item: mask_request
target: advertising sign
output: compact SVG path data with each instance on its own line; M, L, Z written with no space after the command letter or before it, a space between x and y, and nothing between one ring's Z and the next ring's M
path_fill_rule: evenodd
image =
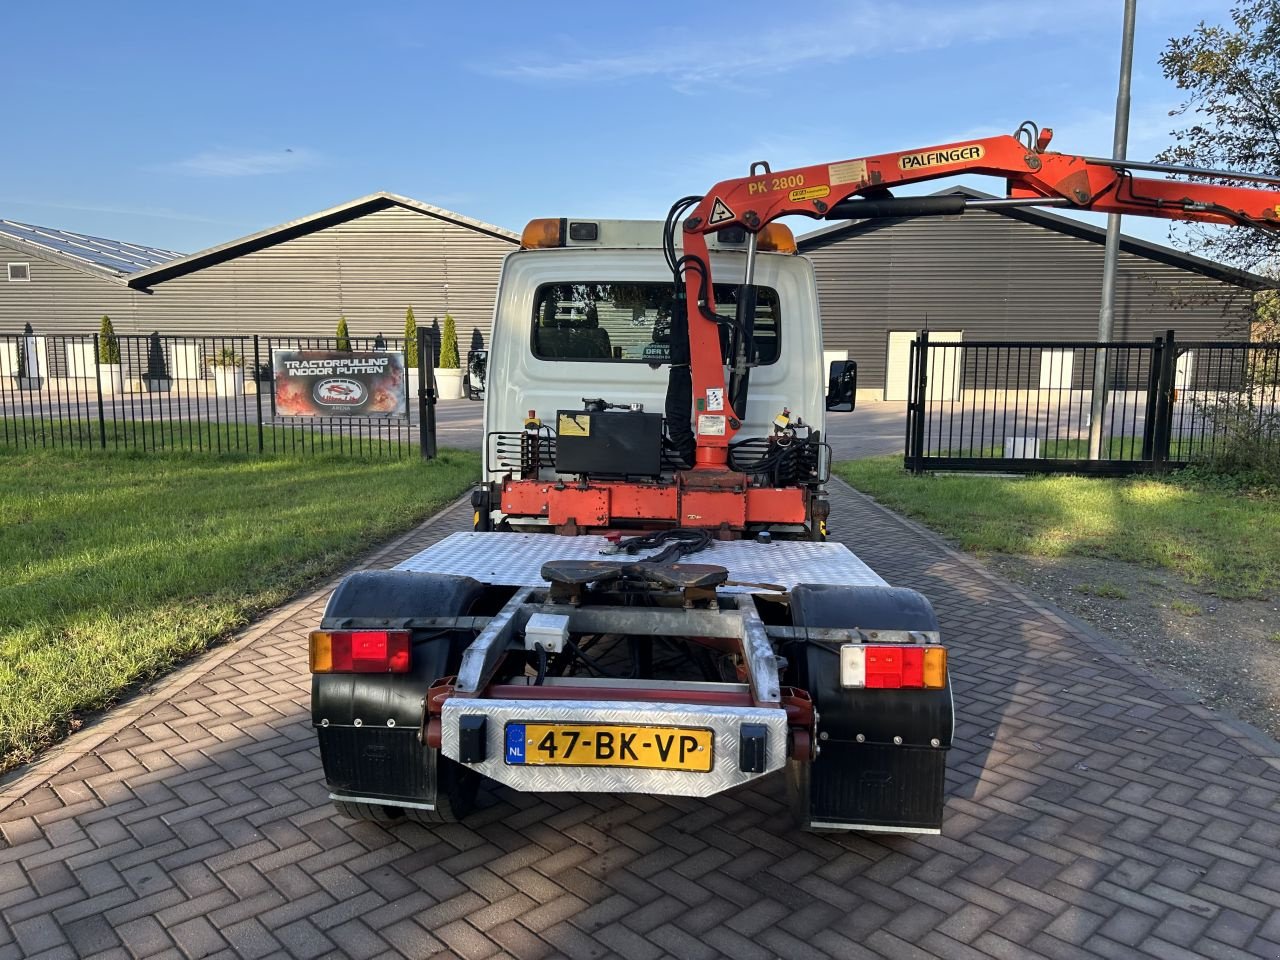
M273 406L275 415L283 417L334 416L367 417L406 417L408 413L404 356L403 352L276 349L272 351L274 378Z

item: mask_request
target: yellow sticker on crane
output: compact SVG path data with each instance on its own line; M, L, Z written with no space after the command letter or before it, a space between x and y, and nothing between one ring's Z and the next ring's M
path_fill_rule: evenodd
M787 195L790 202L801 202L809 200L822 198L828 196L830 192L830 188L825 185L822 185L793 190Z
M558 415L557 430L558 435L564 437L570 436L585 437L590 435L591 419L586 413L579 414L561 413Z
M828 165L831 186L851 183L861 183L867 181L867 165L865 160L852 160Z
M899 159L898 163L900 170L907 171L942 165L946 165L982 159L986 152L981 144L969 144L955 147L903 155Z

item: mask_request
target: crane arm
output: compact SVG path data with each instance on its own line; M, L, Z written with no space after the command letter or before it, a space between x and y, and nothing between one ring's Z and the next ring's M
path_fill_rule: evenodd
M892 198L891 188L968 173L1002 177L1007 180L1007 199L993 203L1060 206L1080 210L1280 230L1280 177L1169 167L1071 155L1046 150L1053 131L1024 128L1016 135L994 136L774 172L764 163L753 164L749 176L721 181L694 205L683 223L683 256L680 263L689 311L690 376L696 409L713 411L697 418L697 466L723 470L728 448L746 410L735 410L731 397L715 407L706 399L727 397L719 328L725 321L716 316L706 235L731 227L742 227L755 236L772 221L785 216L844 219L963 212L964 201L944 197ZM1259 184L1252 186L1225 185L1185 179L1195 176L1223 178ZM1183 180L1134 176L1134 169L1181 173Z
M716 184L684 221L684 234L705 234L738 224L754 232L781 216L797 215L819 218L857 216L854 197L878 197L891 188L967 173L1006 177L1009 198L1038 199L1081 210L1274 229L1280 228L1280 190L1139 177L1130 172L1134 167L1156 167L1045 151L1052 132L1045 129L1033 145L1009 134L773 172L762 163L763 171ZM1219 176L1275 182L1274 178L1217 172Z

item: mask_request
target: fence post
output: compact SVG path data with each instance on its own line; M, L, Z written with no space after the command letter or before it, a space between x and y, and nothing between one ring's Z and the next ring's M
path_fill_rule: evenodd
M1162 336L1154 335L1149 363L1147 393L1145 407L1141 460L1150 462L1154 460L1156 425L1156 414L1163 359L1164 342Z
M253 338L254 351L253 370L252 374L254 378L257 416L258 450L261 455L264 451L264 434L262 400L262 382L259 375L260 369L259 336L255 334Z
M906 352L906 433L902 442L902 467L914 472L915 466L913 455L915 448L915 408L911 398L915 396L915 340L912 340ZM888 384L888 369L884 373Z
M435 459L437 452L435 411L436 395L433 360L435 346L431 328L419 326L417 330L419 379L418 402L419 408L420 452L423 459Z
M917 339L913 344L914 352L913 363L908 366L915 379L910 385L914 390L914 410L909 409L909 418L913 416L912 425L912 472L918 475L923 473L924 445L924 435L926 403L928 343L928 329L919 332Z
M1160 367L1155 413L1156 425L1152 460L1157 470L1164 471L1170 457L1172 425L1174 384L1176 369L1176 345L1174 331L1169 329L1165 335Z
M1164 361L1163 365L1164 379L1162 390L1165 400L1164 420L1162 425L1164 437L1164 443L1162 461L1165 465L1172 459L1173 433L1173 424L1175 408L1178 351L1174 329L1166 331Z
M103 396L101 382L100 357L100 334L93 333L95 378L96 386L100 444L102 449L106 449L107 443L105 425L105 417Z

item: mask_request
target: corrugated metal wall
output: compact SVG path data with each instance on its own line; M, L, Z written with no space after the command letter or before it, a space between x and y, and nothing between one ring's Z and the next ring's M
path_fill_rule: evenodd
M392 206L156 284L149 292L137 291L48 262L0 248L0 262L10 259L32 262L32 282L9 284L0 275L0 330L18 332L28 319L42 333L96 331L102 313L110 313L118 333L285 335L333 336L339 317L346 315L352 336L401 335L406 308L412 306L419 323L426 325L450 312L456 318L460 348L465 354L476 330L487 341L501 260L516 244L419 211Z
M133 322L135 300L139 295L122 284L93 276L53 261L42 259L9 245L0 244L0 333L19 333L27 321L39 332L92 332L97 330L103 313L111 315L116 324ZM7 262L25 262L30 264L30 282L8 282Z
M167 333L205 332L215 329L244 334L332 335L340 316L346 315L352 336L400 335L406 309L412 306L419 323L426 325L450 312L457 322L460 348L465 352L475 329L487 340L501 260L516 244L436 217L394 205L155 285L138 308L139 330L161 329Z
M826 349L845 349L859 364L859 389L884 388L889 331L928 328L963 332L965 340L1091 340L1096 337L1104 246L1092 241L992 212L974 211L956 219L918 218L802 249L815 262ZM1171 327L1181 339L1244 338L1250 291L1204 275L1123 251L1119 265L1115 327L1116 340L1146 340Z

